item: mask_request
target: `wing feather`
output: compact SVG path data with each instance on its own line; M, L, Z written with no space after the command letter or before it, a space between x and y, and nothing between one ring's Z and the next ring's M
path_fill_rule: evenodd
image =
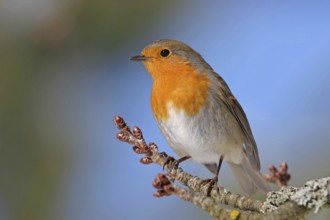
M219 82L216 86L217 91L220 97L220 98L237 121L245 136L247 141L245 144L244 149L247 156L252 166L256 169L260 170L260 163L257 146L254 138L247 118L245 113L237 99L234 96L226 83L222 77L215 73L214 72L214 76L218 79L214 81Z

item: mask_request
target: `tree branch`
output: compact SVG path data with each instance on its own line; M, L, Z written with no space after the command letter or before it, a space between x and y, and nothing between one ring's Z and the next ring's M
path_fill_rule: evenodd
M116 136L121 141L131 144L135 153L145 155L140 161L143 164L157 164L163 167L167 174L158 174L154 180L153 185L158 191L153 195L157 197L168 196L174 194L183 200L190 202L206 211L213 217L223 219L303 219L303 217L309 210L314 209L316 213L322 207L330 203L330 177L309 181L302 187L283 187L278 191L268 193L265 201L256 200L233 193L223 188L213 188L209 196L207 196L208 184L202 185L202 179L185 172L179 167L177 167L175 161L171 160L167 154L159 151L157 145L151 142L147 145L143 137L142 132L138 127L134 127L132 132L126 123L120 116L116 116L114 120L115 124L120 131ZM286 186L290 178L290 174L288 174L288 167L286 163L282 163L278 171L274 166L270 166L271 175L265 175L266 179L281 186ZM174 179L180 182L183 186L174 183ZM228 208L223 205L228 205L233 208Z

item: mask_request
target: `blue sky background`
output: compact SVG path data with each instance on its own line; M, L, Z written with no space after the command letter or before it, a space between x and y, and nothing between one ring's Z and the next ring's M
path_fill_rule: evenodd
M29 102L28 107L42 152L60 152L53 160L52 167L64 166L56 180L49 206L43 215L44 219L156 219L211 219L205 212L173 196L164 198L153 198L152 179L163 170L155 165L145 166L139 163L140 156L134 153L129 145L120 142L114 137L117 131L112 121L115 115L122 115L131 126L138 125L142 130L146 140L156 142L161 150L174 155L159 131L152 115L149 102L152 80L142 64L128 61L128 57L139 54L145 45L154 40L168 38L185 42L199 52L205 59L226 81L246 112L259 148L263 174L269 165L287 161L293 178L291 184L299 187L307 180L330 175L329 163L330 149L330 85L330 1L215 1L211 2L193 1L172 1L153 5L142 14L143 4L152 4L148 0L135 4L128 2L124 4L113 4L108 17L103 17L99 23L94 23L85 31L75 32L69 39L79 39L80 44L69 40L64 49L57 44L49 51L38 48L37 52L42 54L37 61L43 63L38 68L39 74L29 82ZM21 41L24 36L34 32L37 25L49 14L58 16L66 10L65 16L75 12L77 1L60 2L50 0L41 4L41 0L25 2L17 0L10 3L3 3L1 23L7 29L7 36L15 36ZM220 184L236 192L241 192L226 165L221 169ZM181 166L191 173L203 177L210 177L208 171L197 164L187 162ZM9 207L15 204L0 198L0 216L9 219L12 215ZM103 19L111 21L122 18L126 25L107 26ZM327 219L330 211L326 210L320 215L311 215L309 219ZM69 16L65 23L75 31L77 23L71 21ZM130 35L116 41L110 36L126 33ZM107 34L90 33L99 30L107 29ZM82 26L89 25L88 20L82 20ZM103 47L102 42L115 42ZM87 37L93 35L94 42Z

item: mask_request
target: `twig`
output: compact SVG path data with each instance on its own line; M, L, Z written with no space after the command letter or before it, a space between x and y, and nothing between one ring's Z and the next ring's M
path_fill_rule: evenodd
M213 217L221 219L301 219L311 208L317 211L322 207L330 203L330 177L325 178L308 182L305 186L300 188L290 187L283 188L276 192L271 192L267 194L267 198L265 202L256 200L232 193L223 188L219 190L215 189L212 190L210 196L207 196L208 186L202 184L202 179L184 172L181 168L175 166L176 163L168 163L170 157L165 153L159 151L157 145L153 143L146 144L141 131L138 127L134 127L132 132L124 120L118 115L114 120L115 124L120 131L116 136L121 141L126 142L134 146L133 148L134 152L145 155L140 161L143 164L149 164L154 163L163 167L167 174L159 174L156 178L153 184L157 191L154 195L157 197L168 196L174 194L184 200L192 203L206 211ZM266 175L266 179L281 186L286 186L290 178L290 174L288 174L288 167L286 163L282 163L278 171L273 165L269 168L273 175ZM189 188L187 189L175 184L174 180L178 181ZM225 208L221 206L224 205L229 205L234 208Z
M157 191L154 195L157 197L170 196L168 195L176 194L180 198L185 201L190 202L208 212L210 215L219 219L238 219L239 216L241 220L242 219L260 219L260 213L251 214L251 213L245 214L247 213L234 209L223 208L220 204L217 204L213 198L205 196L200 193L197 193L191 190L186 189L175 184L174 184L173 180L170 175L166 174L158 174L154 180L153 185L157 190Z
M120 116L116 116L114 120L115 124L120 131L116 136L121 141L129 143L134 146L133 149L136 153L140 154L144 154L144 157L139 161L143 164L147 164L154 163L159 165L164 168L165 172L166 170L170 176L191 189L192 191L201 193L203 196L207 196L208 185L202 185L203 180L196 176L193 176L185 172L180 168L174 166L173 167L174 163L166 163L169 156L165 153L159 151L157 145L152 142L147 146L141 131L138 127L134 127L133 132L130 131L129 127L126 123ZM225 189L221 188L218 192L217 188L212 190L210 196L218 203L232 206L239 209L260 212L261 208L263 204L262 201L256 200L237 194L231 192Z
M282 162L279 167L279 169L277 169L274 165L270 165L269 168L269 172L270 170L271 174L266 174L264 175L265 179L271 183L273 183L277 184L280 188L282 187L286 187L291 177L291 176L288 172L288 165L286 162Z

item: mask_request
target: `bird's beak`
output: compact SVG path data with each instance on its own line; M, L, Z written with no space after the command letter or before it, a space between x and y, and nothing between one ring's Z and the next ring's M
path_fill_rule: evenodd
M148 57L142 55L138 55L136 56L130 57L130 60L135 61L144 61L148 60Z

